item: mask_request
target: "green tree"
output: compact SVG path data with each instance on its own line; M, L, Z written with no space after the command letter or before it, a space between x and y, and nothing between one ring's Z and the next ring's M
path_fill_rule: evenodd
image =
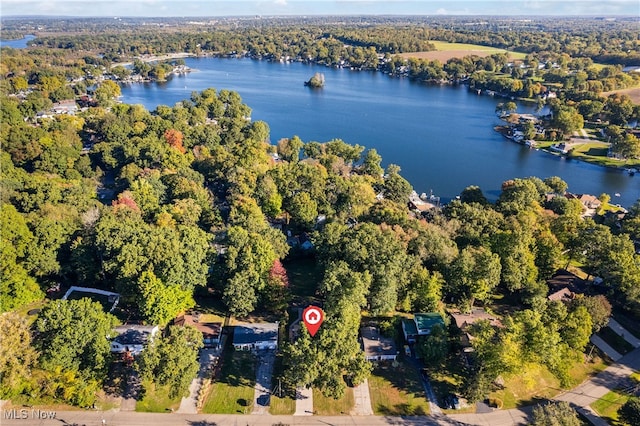
M57 368L61 368L65 371L77 371L85 377L101 381L105 376L110 356L110 344L107 338L113 334L112 330L117 321L113 315L104 312L102 305L87 298L77 300L59 300L53 301L46 305L39 314L35 326L38 336L37 345L40 352L40 365L45 369L53 372Z
M592 332L594 333L599 331L602 327L606 326L611 316L612 311L612 307L605 295L597 295L595 296L585 296L576 298L572 301L572 305L583 306L588 312L592 320Z
M465 306L472 307L476 300L484 302L491 296L494 289L498 284L500 280L500 258L489 250L483 247L467 247L460 252L458 257L451 265L448 272L447 287L450 292L454 294L459 302Z
M399 174L400 170L399 166L392 164L387 167L387 173L384 179L383 192L384 197L393 201L400 203L406 203L412 190L411 184Z
M448 353L448 338L446 330L442 325L433 326L430 334L426 336L421 336L418 341L416 347L417 356L422 359L425 364L436 368L443 363Z
M580 426L582 423L579 418L577 413L567 402L561 401L559 402L552 402L542 405L536 405L533 410L532 417L532 426Z
M202 333L192 327L170 326L166 337L156 336L138 358L135 366L145 380L149 380L159 385L169 386L169 397L185 396L188 392L189 386L199 369L198 354L203 345Z
M619 416L620 420L624 421L629 425L635 425L640 424L640 398L636 397L631 397L618 411Z
M378 180L383 173L383 169L381 166L382 157L381 157L374 148L367 150L364 157L362 167L362 172L373 177Z
M22 392L27 386L31 378L31 370L37 359L37 354L32 344L30 327L25 317L17 313L12 312L0 316L0 345L3 349L0 353L0 396L4 399L12 398Z
M295 137L287 139L282 139L278 142L277 147L277 151L284 161L297 162L299 158L300 151L304 145L303 141L297 136L293 136Z
M185 311L195 305L192 295L192 291L183 289L179 284L167 286L150 271L145 271L141 275L138 281L139 291L139 299L138 303L142 314L149 323L163 326L173 319L180 313Z

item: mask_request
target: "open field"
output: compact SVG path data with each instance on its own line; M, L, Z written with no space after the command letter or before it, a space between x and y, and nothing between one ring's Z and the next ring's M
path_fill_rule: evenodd
M136 403L136 411L141 412L156 412L165 413L165 412L177 410L180 404L181 396L176 397L172 399L168 397L169 390L169 386L157 386L149 381L145 381L142 383L144 390L144 397Z
M508 53L510 58L515 59L524 59L526 54L517 52L513 52L502 49L487 46L459 43L451 43L439 41L431 41L436 47L437 51L403 53L399 55L404 58L415 58L433 60L438 60L443 63L452 58L461 58L470 55L475 55L484 57L497 53Z
M635 87L633 88L622 89L606 92L602 92L600 96L607 97L611 94L618 93L628 95L631 100L634 104L640 105L640 87Z

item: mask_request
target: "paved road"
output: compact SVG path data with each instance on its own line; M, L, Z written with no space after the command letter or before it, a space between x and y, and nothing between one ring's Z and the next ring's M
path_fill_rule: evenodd
M369 389L368 380L365 379L365 381L353 389L354 395L354 407L350 414L354 415L373 415L373 413Z

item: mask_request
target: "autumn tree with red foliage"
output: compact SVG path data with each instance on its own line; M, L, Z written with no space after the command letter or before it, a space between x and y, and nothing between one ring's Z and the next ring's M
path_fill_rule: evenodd
M137 212L141 212L139 207L133 198L132 194L128 191L124 191L124 192L118 195L118 199L112 201L112 205L115 211L125 207Z
M274 281L279 282L285 287L289 287L289 282L286 270L279 259L276 259L269 273L270 279Z
M164 134L165 139L169 145L176 149L181 153L184 154L186 151L183 145L183 135L181 131L174 129L167 129Z

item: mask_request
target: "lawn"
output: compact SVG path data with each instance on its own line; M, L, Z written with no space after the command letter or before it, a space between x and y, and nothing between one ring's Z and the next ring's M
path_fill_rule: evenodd
M604 327L596 334L600 337L608 344L620 354L624 355L633 350L633 346L622 337L615 333L612 329L608 327Z
M136 403L136 412L161 412L174 411L178 409L182 398L178 396L172 399L168 397L169 387L167 386L157 386L150 381L142 381L142 387L144 390L144 397Z
M590 405L599 415L607 420L609 424L614 426L621 425L618 421L618 409L628 401L630 395L623 394L616 391L611 391Z
M405 58L415 57L417 58L434 60L436 59L445 62L452 58L461 58L468 55L487 56L496 53L508 53L511 58L516 59L524 59L526 54L488 46L462 43L452 43L440 41L430 41L435 47L437 51L418 52L414 52L399 54Z
M354 398L353 389L347 386L344 396L338 400L326 397L318 390L314 388L313 391L313 400L314 414L319 415L342 415L349 414L353 408L355 403Z
M620 160L613 158L607 157L608 149L608 144L601 142L589 142L591 143L580 144L573 147L569 155L570 157L583 160L592 163L609 167L631 167L640 165L640 160Z
M289 287L295 301L310 303L317 301L315 295L319 284L323 278L323 273L322 269L317 263L314 258L308 257L300 257L288 261L283 264L285 268L289 279Z
M561 391L559 381L546 367L538 364L530 363L521 368L517 373L503 376L504 380L504 389L492 392L489 396L492 399L498 400L501 408L506 409L517 408L515 407L530 405L540 399L547 399L556 395Z
M372 407L376 415L425 415L430 413L429 406L421 380L415 368L400 361L398 366L394 367L390 365L382 366L378 366L373 370L372 375L368 380L371 399Z
M270 407L269 412L273 415L290 415L294 413L296 407L295 398L296 392L295 388L288 387L286 381L281 378L284 374L283 357L280 353L275 359L272 380L272 385L274 392L271 397L270 402Z
M201 412L205 413L236 414L251 413L253 403L255 380L255 359L254 355L248 352L234 351L232 346L227 346L225 349L222 367L218 375L214 380L211 386L209 394L206 399Z

